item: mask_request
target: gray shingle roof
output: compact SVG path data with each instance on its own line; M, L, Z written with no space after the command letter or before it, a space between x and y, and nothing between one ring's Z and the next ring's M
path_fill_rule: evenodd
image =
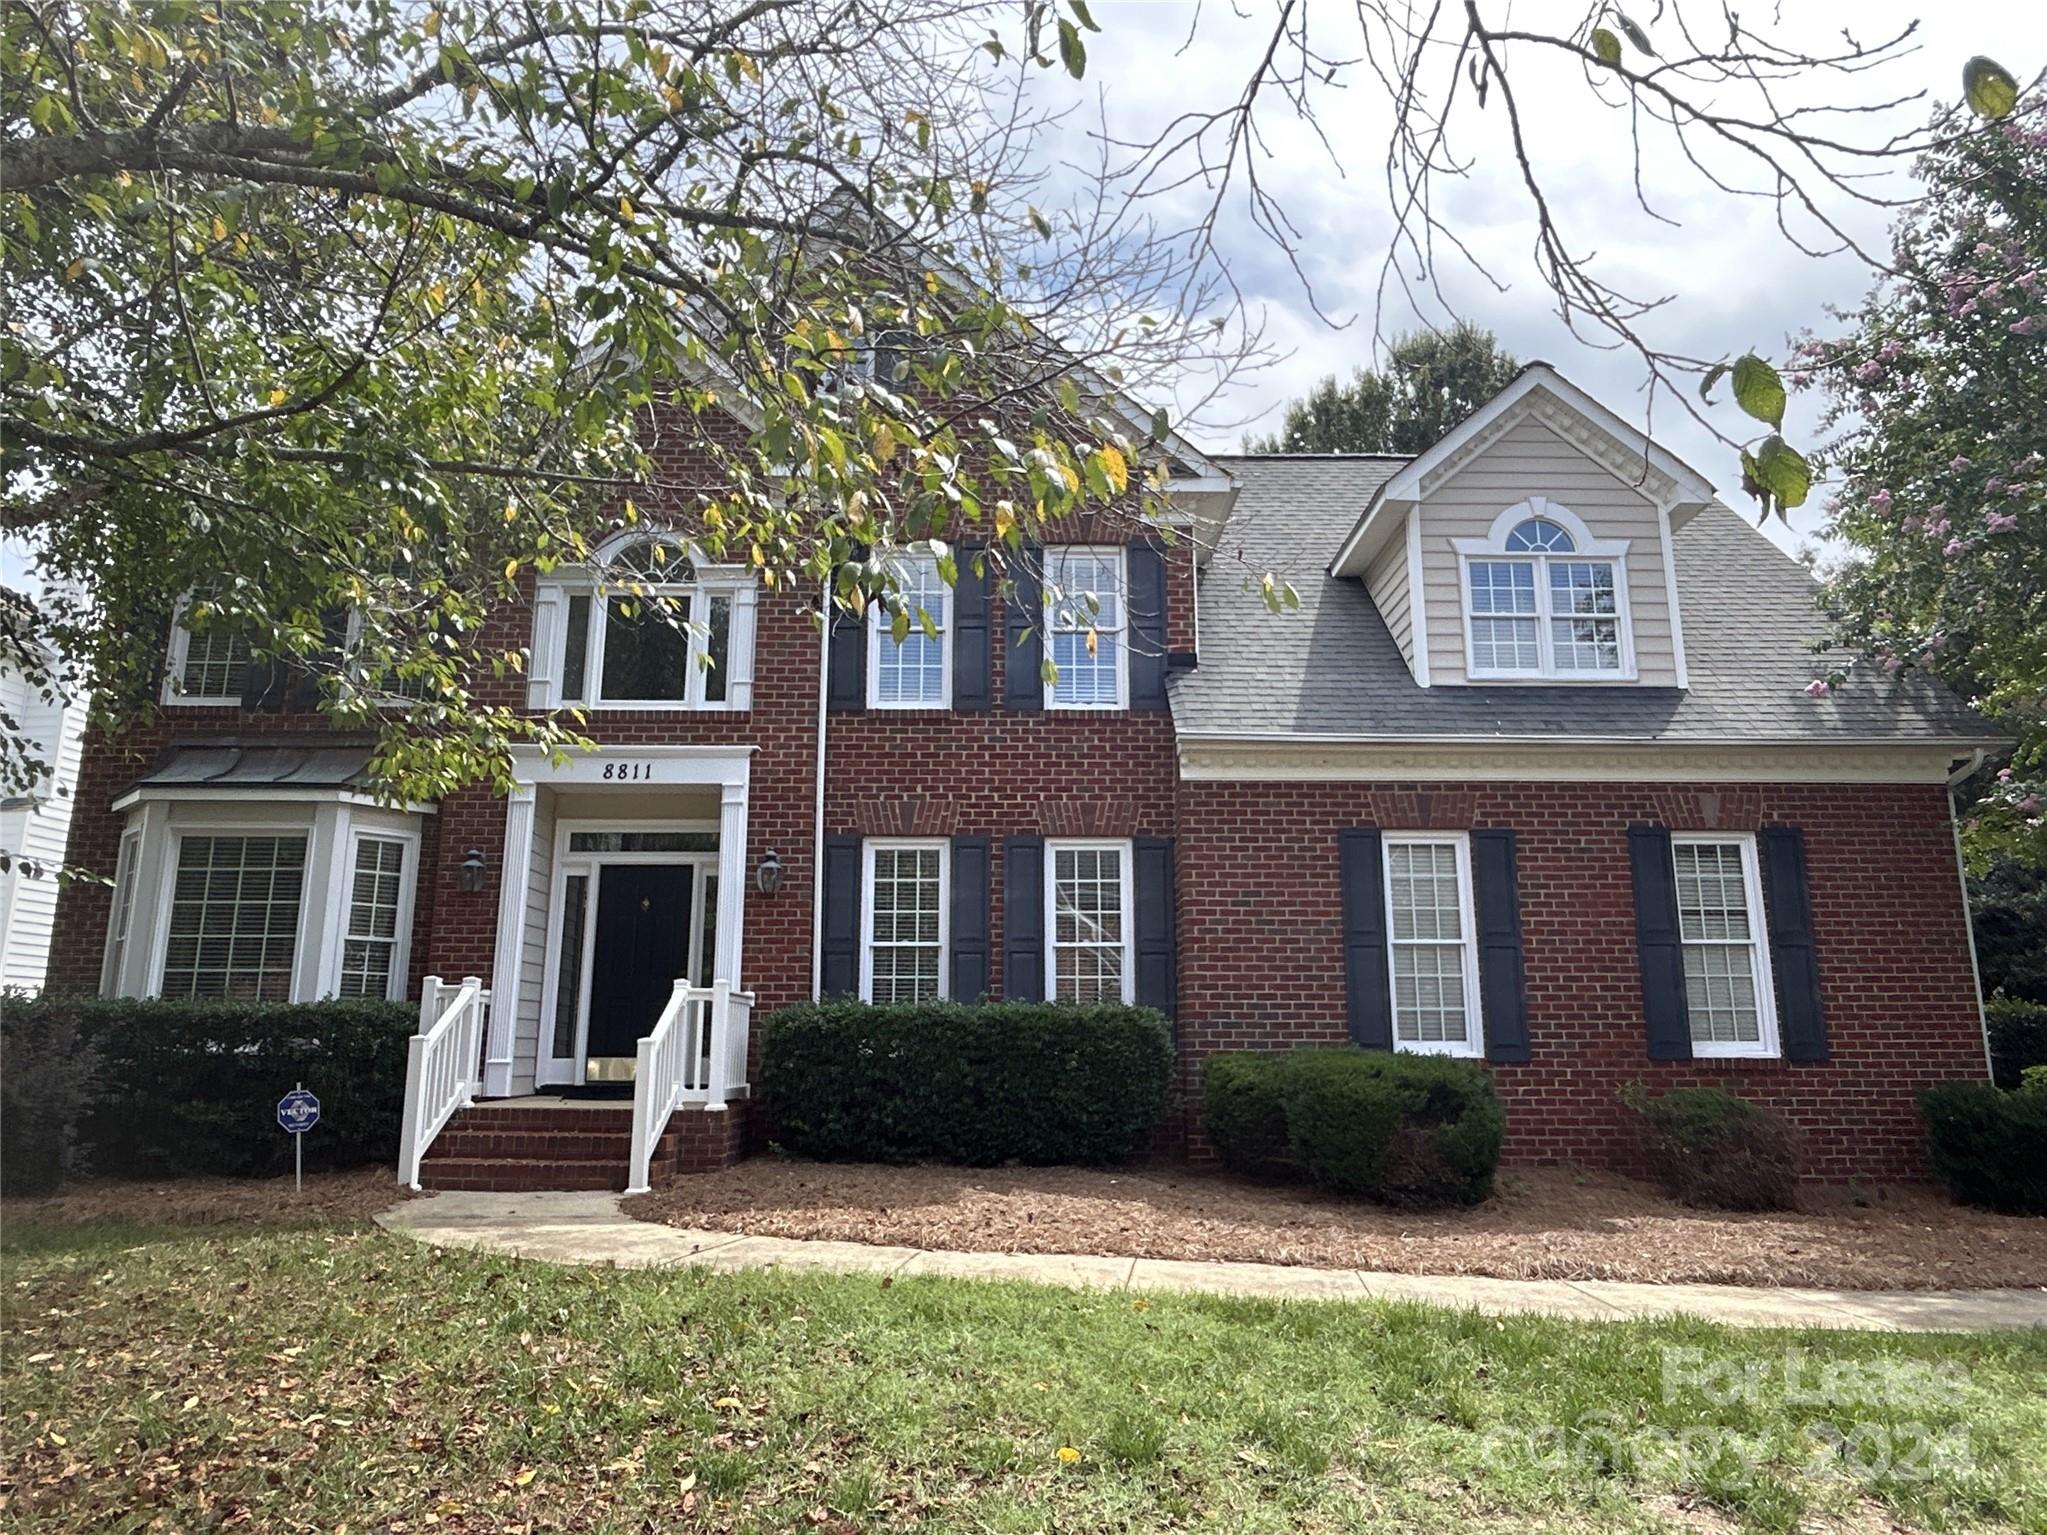
M1996 733L1943 688L1915 672L1891 684L1858 680L1829 699L1813 700L1803 691L1819 670L1806 642L1826 631L1806 571L1736 514L1716 504L1696 515L1675 537L1689 691L1647 686L1418 686L1361 582L1328 577L1325 565L1377 488L1406 460L1373 456L1220 456L1242 489L1213 558L1201 574L1199 666L1172 679L1171 702L1178 730L1246 736L1271 734L1505 738L1594 737L1682 742L1899 740L1990 741ZM1267 569L1293 581L1300 609L1271 615L1255 585Z

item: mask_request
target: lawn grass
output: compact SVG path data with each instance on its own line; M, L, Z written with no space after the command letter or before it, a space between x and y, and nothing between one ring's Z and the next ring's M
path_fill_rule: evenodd
M12 1531L244 1528L266 1531L707 1530L1152 1531L1824 1529L1883 1529L1882 1514L1922 1529L2047 1528L2047 1333L1936 1337L1737 1331L1691 1321L1585 1324L1371 1303L1276 1304L1176 1295L1092 1294L937 1279L576 1270L427 1248L368 1228L273 1231L15 1225L0 1263L5 1335L0 1371L0 1522ZM1753 1391L1666 1389L1670 1363L1683 1372L1755 1370ZM1805 1351L1805 1402L1785 1386L1786 1348ZM1575 1429L1560 1453L1546 1428Z

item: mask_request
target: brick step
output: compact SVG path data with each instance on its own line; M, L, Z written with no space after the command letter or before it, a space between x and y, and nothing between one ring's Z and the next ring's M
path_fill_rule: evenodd
M608 1160L623 1163L630 1153L630 1131L613 1133L483 1129L451 1126L435 1139L428 1153L430 1159L579 1160Z
M629 1178L624 1162L513 1160L493 1158L453 1158L442 1160L428 1159L421 1168L421 1184L428 1189L511 1192L569 1191L623 1191Z
M559 1131L573 1133L605 1132L629 1135L633 1109L628 1103L615 1107L588 1108L536 1107L503 1108L488 1106L460 1110L449 1122L448 1131L463 1129L530 1132Z

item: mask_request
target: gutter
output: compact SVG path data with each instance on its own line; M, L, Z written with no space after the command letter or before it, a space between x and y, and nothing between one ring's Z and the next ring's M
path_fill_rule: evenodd
M818 674L816 752L812 854L813 873L810 995L814 1001L821 997L821 951L823 922L824 876L823 862L826 796L826 760L831 626L832 622L831 581L827 577L821 589L820 662Z
M1954 848L1959 891L1964 915L1974 994L1978 1014L1979 1030L1983 1041L1986 1081L1995 1075L1977 949L1973 913L1959 828L1958 794L1959 786L1981 769L1987 752L1979 746L1948 778L1951 835Z
M1176 734L1183 743L1211 745L1438 746L1473 746L1506 745L1570 747L1588 745L1618 745L1660 747L1825 747L1830 746L1947 747L1958 753L1973 753L1979 758L2014 743L2002 738L1915 738L1892 735L1870 737L1702 737L1697 739L1634 735L1509 735L1468 733L1428 735L1418 734L1206 731L1182 728Z

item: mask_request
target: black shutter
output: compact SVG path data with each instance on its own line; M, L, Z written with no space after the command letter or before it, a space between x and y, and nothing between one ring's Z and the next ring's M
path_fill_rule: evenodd
M824 997L857 995L859 991L859 947L862 870L862 844L858 837L827 837L824 850L824 902L819 994Z
M1653 1060L1685 1060L1693 1057L1678 920L1674 869L1669 831L1652 826L1636 826L1629 828L1629 846L1635 902L1637 938L1649 1056Z
M1043 627L1042 548L1027 544L1012 567L1011 589L1006 605L1005 708L1019 713L1043 710Z
M861 711L866 704L866 652L868 624L865 616L835 605L830 615L829 670L827 705L832 711Z
M984 999L989 991L990 945L990 843L987 837L954 837L950 846L950 962L949 991L951 1000L968 1004Z
M1044 999L1045 954L1044 919L1044 841L1037 837L1013 837L1004 840L1004 969L1003 996L1011 1001L1039 1001Z
M1392 1049L1394 1041L1383 888L1381 836L1377 829L1355 828L1338 832L1342 901L1343 937L1349 1033L1353 1043L1365 1048Z
M1497 1062L1527 1062L1530 1058L1523 945L1519 908L1516 833L1508 829L1473 830L1471 837L1480 991L1487 1059Z
M1136 544L1127 549L1130 699L1132 709L1166 709L1167 650L1165 560L1162 550L1154 544Z
M1133 917L1136 948L1135 1000L1138 1005L1158 1009L1170 1018L1175 1016L1177 999L1173 840L1165 838L1136 838L1133 844Z
M990 629L989 581L986 571L974 568L983 546L970 544L960 546L956 553L957 570L953 594L952 708L962 711L983 711L992 708L992 639Z
M1786 1060L1823 1061L1829 1058L1828 1040L1814 945L1804 833L1799 828L1766 828L1759 835L1770 951L1778 1003L1782 1049Z
M321 615L323 645L309 663L294 665L291 669L288 687L282 706L288 710L306 712L318 710L321 702L321 679L323 665L337 663L346 643L349 615L348 607L343 606L324 609Z
M252 711L278 711L284 708L288 692L289 675L282 664L274 659L252 657L245 667L240 708Z

